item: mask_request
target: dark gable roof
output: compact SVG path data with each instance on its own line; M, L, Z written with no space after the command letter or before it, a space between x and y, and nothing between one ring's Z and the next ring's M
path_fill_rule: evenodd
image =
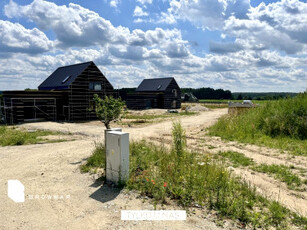
M157 78L153 79L144 79L141 83L136 90L137 91L165 91L171 82L172 80L176 80L173 78Z
M66 66L60 67L51 74L44 82L39 85L38 89L41 90L62 89L68 89L70 84L90 65L95 63L91 62L88 62L77 64Z

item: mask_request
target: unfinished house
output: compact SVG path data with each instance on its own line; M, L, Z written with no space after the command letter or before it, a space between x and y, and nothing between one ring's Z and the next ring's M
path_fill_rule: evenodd
M174 78L157 78L153 79L144 79L138 87L134 93L128 95L126 101L127 107L130 109L146 109L150 108L173 109L177 109L181 107L181 91L179 86Z
M14 124L27 121L44 120L82 121L96 119L96 116L94 108L93 95L97 94L101 97L108 95L113 95L113 87L110 83L93 62L87 62L78 64L61 67L56 70L42 83L38 87L38 91L7 91L3 92L3 104L5 120L7 124Z

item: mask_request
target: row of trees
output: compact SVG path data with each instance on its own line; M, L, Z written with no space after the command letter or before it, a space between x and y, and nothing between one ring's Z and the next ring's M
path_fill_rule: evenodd
M206 88L200 88L196 89L190 88L181 88L182 94L182 95L185 93L191 93L199 99L232 99L232 96L231 91L227 90L220 89ZM123 88L121 89L116 90L117 95L121 97L124 101L126 98L128 93L134 93L136 88Z
M231 91L227 90L220 89L206 88L200 88L196 89L190 88L181 88L182 94L187 93L191 93L199 99L233 99Z
M297 95L297 93L279 92L271 92L259 93L247 92L244 92L240 93L232 93L233 97L233 99L240 100L244 99L244 100L248 99L249 100L277 100L282 98L293 97Z
M198 89L190 88L181 88L182 94L187 93L191 93L196 97L199 99L225 99L246 100L276 100L281 98L292 97L296 95L298 93L276 92L269 92L259 93L249 92L233 93L229 90L217 89L210 88L208 87L206 88L196 88ZM119 96L124 100L126 99L127 95L127 94L135 92L135 88L121 88L123 89L116 90L117 96Z

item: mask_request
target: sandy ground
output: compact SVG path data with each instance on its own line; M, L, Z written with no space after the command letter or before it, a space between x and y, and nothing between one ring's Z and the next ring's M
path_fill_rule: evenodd
M135 198L135 194L127 193L114 188L97 184L92 175L80 173L79 167L91 153L97 142L102 141L104 130L103 125L98 123L94 125L87 123L65 123L44 122L24 124L20 126L29 129L43 129L66 132L78 136L78 140L56 143L50 143L20 146L0 147L0 200L1 204L0 213L0 229L122 229L219 229L209 216L201 213L189 215L186 221L120 221L120 210L127 210L154 209L150 202ZM161 123L139 128L130 128L122 130L130 133L131 139L154 138L159 138L165 133L170 133L173 121L169 120ZM199 124L209 126L228 110L216 110L202 113L196 116L179 118L185 128L190 129L197 128ZM7 181L11 179L18 179L25 187L26 198L24 203L15 203L7 197ZM167 206L167 209L178 209L178 207ZM229 224L229 228L234 228Z

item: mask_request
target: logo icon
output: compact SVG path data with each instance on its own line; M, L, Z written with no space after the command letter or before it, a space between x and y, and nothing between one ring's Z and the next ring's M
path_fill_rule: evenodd
M18 180L8 180L8 197L14 201L14 202L19 203L24 202L25 200L24 189L24 185Z

